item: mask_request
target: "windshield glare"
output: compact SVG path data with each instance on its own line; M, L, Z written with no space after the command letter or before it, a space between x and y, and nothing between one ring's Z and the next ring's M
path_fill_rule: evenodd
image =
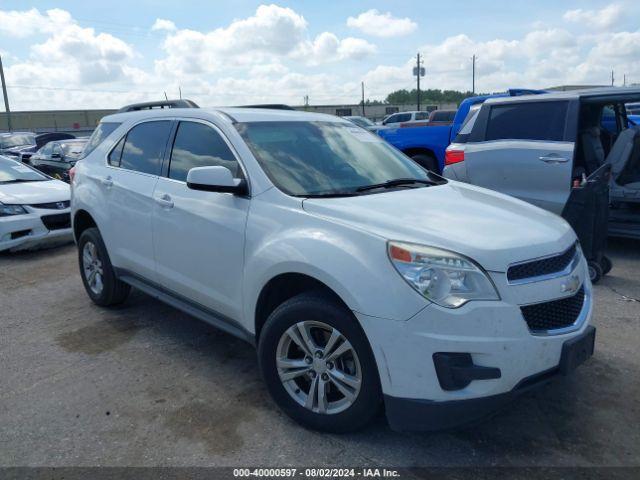
M396 150L379 137L364 130L341 122L260 122L238 123L236 127L275 186L286 193L297 196L355 192L356 188L400 178L428 180L428 173L403 154Z
M7 158L0 156L0 183L22 181L34 181L47 180L47 177L44 176L36 171L25 165Z
M81 155L86 144L83 140L82 142L70 142L64 143L60 145L65 155L71 157L77 157Z
M19 146L34 145L35 143L35 138L33 135L23 134L15 134L0 138L0 144L1 148L10 148Z

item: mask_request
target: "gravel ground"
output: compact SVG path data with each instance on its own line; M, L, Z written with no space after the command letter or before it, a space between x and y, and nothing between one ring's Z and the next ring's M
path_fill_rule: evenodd
M370 465L393 466L640 466L640 348L640 241L610 241L614 270L595 287L595 324L598 329L596 354L572 375L526 395L494 417L471 428L442 433L410 434L391 432L382 418L363 432L349 435L327 435L308 431L293 423L275 407L259 377L255 352L248 345L135 291L123 307L107 311L93 305L85 294L78 274L75 246L37 252L0 255L0 465L5 466L199 466Z

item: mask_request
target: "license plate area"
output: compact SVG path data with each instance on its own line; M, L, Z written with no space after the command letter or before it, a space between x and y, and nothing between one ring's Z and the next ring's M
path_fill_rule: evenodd
M594 326L589 326L582 335L568 340L563 344L560 363L559 367L562 374L566 374L570 373L594 354L595 336L596 330Z

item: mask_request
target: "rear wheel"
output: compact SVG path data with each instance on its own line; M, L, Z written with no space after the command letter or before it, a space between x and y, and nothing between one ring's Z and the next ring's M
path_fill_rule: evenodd
M78 242L78 249L80 272L85 289L92 301L101 306L109 306L118 304L125 301L130 291L130 286L117 278L109 258L105 245L97 228L88 228L82 233Z
M422 167L435 173L439 173L439 167L436 158L431 155L427 154L416 154L411 156L412 159Z
M380 387L376 363L366 338L359 325L350 312L333 299L321 292L298 295L284 303L271 314L261 332L258 349L261 370L269 391L280 408L291 417L308 428L336 433L354 431L366 425L379 410L381 403Z

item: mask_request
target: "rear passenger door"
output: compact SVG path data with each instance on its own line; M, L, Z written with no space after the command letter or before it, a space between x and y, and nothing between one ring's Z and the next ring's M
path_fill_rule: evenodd
M562 211L570 193L571 187L575 132L569 127L568 114L570 105L568 101L513 102L484 106L475 124L470 138L465 147L465 164L468 178L471 183L511 195L558 214Z
M164 174L158 181L154 194L153 221L156 265L159 282L172 291L192 301L229 318L239 318L242 306L241 282L244 260L245 226L250 202L248 198L226 193L192 190L186 186L186 177L190 168L208 166L223 166L230 169L235 178L243 178L244 174L232 148L221 132L210 123L196 120L181 120L177 126Z
M97 181L106 198L107 226L101 232L105 239L113 265L151 281L156 279L153 251L152 216L154 209L153 192L161 170L162 160L170 135L172 124L172 120L149 120L134 126L117 142L108 155L106 167Z

